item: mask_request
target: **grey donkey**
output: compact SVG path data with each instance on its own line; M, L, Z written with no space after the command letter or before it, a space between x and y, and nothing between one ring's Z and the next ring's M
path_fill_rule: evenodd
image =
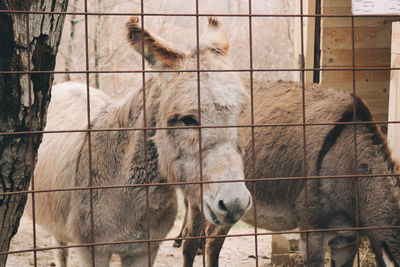
M145 87L134 90L117 103L96 89L90 89L91 113L91 129L137 128L131 131L96 131L91 133L92 186L104 186L127 185L123 187L93 189L93 229L91 225L90 190L65 190L89 186L89 150L87 132L45 134L39 150L35 174L35 190L66 189L61 192L35 194L36 222L53 234L59 245L113 242L113 245L100 245L94 247L95 266L108 266L112 254L121 255L122 266L146 266L153 264L160 242L150 242L150 256L147 252L147 239L163 239L173 225L177 210L175 187L164 183L191 182L199 181L201 166L204 181L223 179L244 180L243 163L238 147L239 138L237 128L209 128L201 130L201 151L199 144L199 124L206 126L225 125L236 125L240 114L248 96L237 74L230 72L205 72L200 75L200 112L199 110L197 73L192 71L197 67L197 50L185 52L178 51L170 47L163 41L142 28L135 16L127 22L128 40L136 51L142 54L152 68L161 71L148 76ZM224 184L203 184L203 195L199 194L199 184L189 184L180 186L193 204L204 202L206 218L212 223L233 224L253 204L250 193L243 182ZM64 83L54 87L48 113L46 130L87 129L86 106L86 86L75 83ZM199 52L202 69L222 70L231 68L227 57L228 43L218 21L213 18L209 18L207 31ZM84 245L77 247L82 266L92 266L92 248ZM57 255L57 265L66 266L68 251L64 249ZM148 182L156 185L148 187L148 199L144 185ZM151 127L146 133L142 130L144 126ZM202 167L198 158L202 153ZM28 203L27 214L32 212ZM179 130L173 127L186 127ZM90 236L93 230L94 241ZM146 101L144 109L144 93Z
M370 111L359 97L355 97L355 109L353 109L353 96L345 92L315 85L310 85L305 87L305 105L306 123L315 124L306 127L306 155L308 176L331 176L335 178L311 179L307 180L308 202L305 206L305 181L297 179L273 180L246 183L249 189L255 196L257 226L273 231L291 230L295 228L307 230L307 213L309 228L322 230L308 234L308 254L307 249L306 234L301 234L301 249L305 266L325 266L325 252L328 246L331 252L331 266L352 267L356 251L356 231L348 229L357 226L356 209L359 210L358 223L359 227L374 227L378 229L359 230L360 237L368 237L378 266L400 266L400 233L399 182L398 177L393 175L398 169L391 157L384 138L376 124L369 123L372 119ZM302 177L304 168L302 93L302 85L294 82L274 82L254 81L254 119L256 124L289 124L301 126L287 126L255 127L254 146L255 168L253 173L252 133L250 129L241 127L242 145L246 179L294 177ZM207 236L206 245L207 266L218 266L218 257L225 238L212 238L212 236L227 235L231 226L207 224L206 231ZM199 209L191 204L189 199L188 217L183 236L199 236L202 228ZM200 244L200 239L189 239L184 241L183 249L185 266L192 266L195 254ZM245 222L254 225L254 210L250 209L242 218ZM240 124L250 124L250 109L241 114ZM356 136L353 124L346 124L354 119L360 123L356 125ZM357 179L347 176L354 174L366 175ZM343 229L339 231L327 230L332 228ZM358 198L355 190L356 182L358 187ZM355 139L357 155L355 157Z

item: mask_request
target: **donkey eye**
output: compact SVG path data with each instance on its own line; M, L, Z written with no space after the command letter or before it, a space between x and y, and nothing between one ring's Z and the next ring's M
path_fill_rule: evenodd
M199 124L196 118L192 116L185 116L181 118L182 122L186 125L184 126L198 126Z

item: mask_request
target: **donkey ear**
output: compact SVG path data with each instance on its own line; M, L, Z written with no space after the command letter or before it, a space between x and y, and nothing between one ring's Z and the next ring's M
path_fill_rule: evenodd
M128 30L128 40L136 51L142 55L142 47L144 47L144 57L148 62L148 63L154 67L159 67L167 69L177 69L182 62L184 57L183 54L171 48L161 39L154 36L146 30L142 28L139 24L139 19L136 17L131 17L126 26Z
M217 18L213 17L208 17L208 28L205 36L209 43L210 42L213 46L213 51L220 54L227 55L229 48L229 40L227 35L221 24Z

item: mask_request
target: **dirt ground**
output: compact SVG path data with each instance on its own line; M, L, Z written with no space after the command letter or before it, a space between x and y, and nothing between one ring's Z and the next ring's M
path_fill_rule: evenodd
M256 266L255 255L255 239L253 235L246 237L233 237L227 238L220 255L220 266L235 267ZM182 266L182 256L181 248L176 248L172 247L172 242L166 241L161 244L154 266L159 267ZM10 251L17 251L32 248L33 241L32 234L32 221L28 218L22 217L21 224L19 230L13 239L11 244ZM271 248L271 235L266 235L257 237L258 249L258 266L268 266L270 262ZM34 266L33 252L27 253L17 253L8 255L7 267L24 266ZM48 247L53 246L51 235L46 232L43 228L37 225L37 247ZM49 250L37 253L37 266L43 267L54 266L53 252ZM254 229L246 224L240 222L231 229L230 234L243 234L254 233ZM168 235L168 238L175 237L180 231L182 220L178 219L173 228ZM76 254L73 250L70 253L70 258L71 266L79 266ZM195 267L203 266L203 256L197 255L195 262ZM116 256L111 259L111 266L114 267L120 266L119 258ZM265 232L259 228L258 232Z

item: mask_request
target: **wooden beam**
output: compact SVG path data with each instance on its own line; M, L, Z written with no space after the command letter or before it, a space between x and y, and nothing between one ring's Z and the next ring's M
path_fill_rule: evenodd
M308 17L307 19L306 17L307 25L307 33L306 46L305 46L307 51L305 55L305 67L308 68L314 68L314 62L315 34L315 18L313 17ZM314 15L315 15L316 5L316 0L309 0L308 3L307 10L307 14ZM313 76L314 72L308 70L305 74L305 80L308 84L313 82Z
M354 22L355 27L382 27L388 24L391 24L391 22L397 19L398 21L398 17L355 17ZM323 20L323 27L325 28L329 28L334 27L332 28L341 27L351 27L351 18L349 17L342 18L340 17L325 17L321 20Z
M400 121L400 70L392 70L391 73L390 86L388 116L389 121ZM400 68L400 22L392 22L392 40L391 63L391 68ZM400 124L389 123L388 128L388 144L392 151L392 157L396 160L400 162Z
M388 70L357 70L355 73L355 78L357 82L367 82L365 83L376 81L389 81L390 79L390 71ZM353 79L353 73L352 69L347 71L323 71L324 74L321 82L327 83L325 82L347 82L352 83Z
M400 19L400 17L355 17L354 20L355 61L356 67L389 67L391 56L391 31L392 21ZM352 22L351 18L330 17L322 18L322 46L321 65L322 69L327 68L339 68L352 66ZM366 101L372 112L375 120L387 121L387 106L389 102L389 88L390 78L389 71L356 71L355 81L356 85L356 93ZM352 71L321 71L321 83L333 86L340 89L352 92L353 88L353 75ZM351 0L322 0L322 15L333 14L351 15Z
M324 7L329 7L333 8L344 7L351 8L351 0L337 0L333 1L324 1Z
M327 15L351 15L351 7L324 7L323 5L322 10L322 14ZM327 0L323 1L326 3L330 1Z
M387 25L383 25L379 27L354 27L355 49L376 48L390 48L391 34L390 27L387 27ZM325 28L324 33L324 37L325 45L329 47L334 47L337 49L347 49L352 46L352 31L351 27L338 27L334 28L333 27L329 28Z
M357 67L389 67L390 57L390 48L373 48L369 49L355 49L355 61ZM334 66L339 67L352 67L352 49L344 49L328 48L324 45L322 56L322 67L332 67Z
M272 241L271 264L274 266L281 266L300 267L304 267L303 261L299 247L299 239L298 235L292 235L272 235Z
M388 117L388 112L389 86L389 80L384 81L356 81L356 94L362 98L370 109L374 120L382 121L386 121ZM350 92L351 94L353 91L353 82L343 82L332 80L329 81L322 81L322 84L326 86L331 86L338 89Z
M295 40L294 51L295 60L298 64L298 67L301 67L301 62L299 61L301 53L301 26L303 27L304 41L304 52L305 68L314 68L314 53L315 31L315 18L305 17L303 20L303 24L304 25L300 25L300 19L295 19ZM314 15L316 6L316 0L303 0L303 14L310 14ZM313 83L313 72L309 71L305 73L305 81ZM299 72L293 72L293 79L299 81L300 77ZM297 13L300 14L300 10L299 1L296 1L297 5Z

